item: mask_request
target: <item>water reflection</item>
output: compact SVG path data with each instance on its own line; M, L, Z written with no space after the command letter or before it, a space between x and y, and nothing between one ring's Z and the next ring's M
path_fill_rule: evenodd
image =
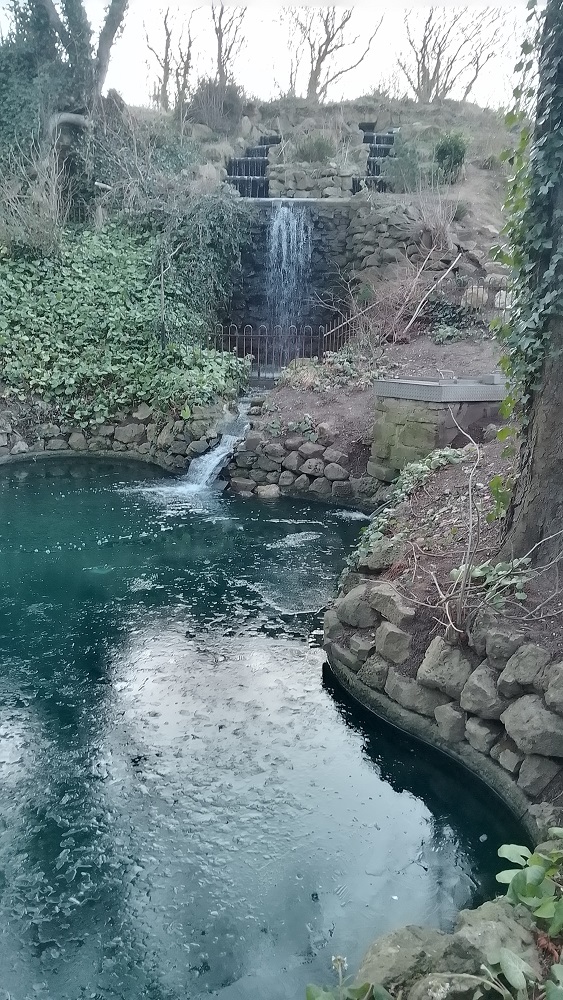
M457 908L490 888L497 841L520 835L505 812L485 790L356 710L321 672L322 656L304 641L332 589L358 525L343 515L285 501L266 507L215 494L193 506L148 471L86 463L3 470L0 475L0 984L17 1000L30 997L176 1000L216 995L228 1000L267 993L269 1000L300 994L307 981L329 979L331 953L345 953L352 965L375 934L408 921L448 926Z

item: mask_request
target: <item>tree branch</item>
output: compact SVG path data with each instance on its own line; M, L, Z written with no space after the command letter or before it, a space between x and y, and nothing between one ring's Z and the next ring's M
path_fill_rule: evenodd
M108 72L111 50L117 35L122 26L127 11L129 0L110 0L104 24L100 33L95 63L95 90L98 97L100 95Z

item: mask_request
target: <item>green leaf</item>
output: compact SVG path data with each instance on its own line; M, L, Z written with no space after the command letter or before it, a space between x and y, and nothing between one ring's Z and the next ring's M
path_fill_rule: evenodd
M502 884L510 884L513 880L515 876L521 874L521 869L509 869L499 872L496 876L496 881Z
M381 984L375 984L371 987L373 992L367 996L373 997L373 1000L393 1000L391 995Z
M534 911L534 916L540 919L552 920L555 914L555 898L547 898Z
M312 984L311 984L306 987L306 1000L322 1000L322 998L331 998L334 1000L334 994L325 989Z
M563 828L559 827L552 827L548 829L548 833L549 837L559 839L563 839Z
M527 979L535 980L536 976L530 965L509 949L501 948L499 951L499 965L504 976L509 984L518 990L526 990Z
M554 915L551 923L549 927L549 935L553 937L557 936L563 929L563 899L560 899L556 902Z
M369 983L356 987L348 987L344 995L345 1000L373 1000L374 997L378 1000L393 1000L389 993L381 986L373 986Z
M510 861L523 867L532 855L532 853L527 847L513 844L501 845L497 852L499 857Z
M546 1000L563 1000L563 986L559 983L555 983L548 980L545 984L545 996Z

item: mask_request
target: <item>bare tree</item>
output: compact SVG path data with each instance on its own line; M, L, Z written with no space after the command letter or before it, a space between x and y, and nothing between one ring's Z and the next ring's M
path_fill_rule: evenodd
M184 110L188 101L189 80L193 62L193 37L191 27L193 11L178 41L176 52L174 71L175 84L174 103L175 110L179 113L180 121L184 121Z
M234 7L226 10L225 3L211 3L211 11L216 42L216 79L223 89L233 74L233 63L243 46L245 41L243 34L243 24L246 13L246 7Z
M487 64L499 53L506 31L506 12L496 8L485 8L477 12L472 8L455 9L448 13L444 7L432 7L423 15L415 13L408 15L405 20L405 30L408 46L407 53L398 59L398 65L415 97L421 103L431 103L442 100L456 93L461 100L467 100L479 76Z
M170 82L172 74L172 27L170 21L170 9L168 8L162 13L162 24L164 35L164 45L160 54L151 43L145 25L145 36L148 50L154 57L158 67L156 84L153 93L153 99L161 110L168 112L170 107Z
M155 102L163 111L168 112L172 103L175 109L182 109L186 104L190 73L192 68L193 40L191 27L194 10L176 40L174 24L170 14L170 7L162 13L162 24L164 39L162 47L158 50L154 47L146 30L145 35L148 49L155 59L157 68L157 78L153 94Z
M101 93L107 76L112 46L123 25L128 6L130 0L110 0L96 44L92 44L92 31L83 0L60 0L58 5L52 0L25 0L29 9L43 17L45 28L45 40L46 46L53 38L63 55L63 60L69 67L75 88L75 103L84 105L79 112L89 110Z
M352 9L341 9L334 6L309 8L288 8L284 10L284 17L290 28L293 69L292 75L294 86L297 69L301 60L300 50L305 49L309 56L309 71L307 87L307 99L317 102L325 101L329 87L361 64L370 52L372 43L382 23L382 17L355 61L338 68L338 58L346 49L350 58L361 36L347 38L347 30L354 13Z

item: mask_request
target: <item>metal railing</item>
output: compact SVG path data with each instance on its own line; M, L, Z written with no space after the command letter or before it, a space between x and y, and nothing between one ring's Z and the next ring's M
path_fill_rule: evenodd
M277 325L272 327L262 324L255 327L249 324L240 327L235 324L217 324L209 346L225 353L232 353L241 358L251 358L251 374L262 379L276 379L290 363L301 358L317 358L321 362L328 353L338 351L347 343L353 332L353 324L350 318L324 326L314 327L310 325L284 327Z
M512 296L508 284L508 279L501 275L485 278L477 277L447 278L432 290L432 299L438 299L453 305L464 306L474 310L476 319L489 323L493 320L507 321L510 312ZM428 284L423 290L428 290Z

